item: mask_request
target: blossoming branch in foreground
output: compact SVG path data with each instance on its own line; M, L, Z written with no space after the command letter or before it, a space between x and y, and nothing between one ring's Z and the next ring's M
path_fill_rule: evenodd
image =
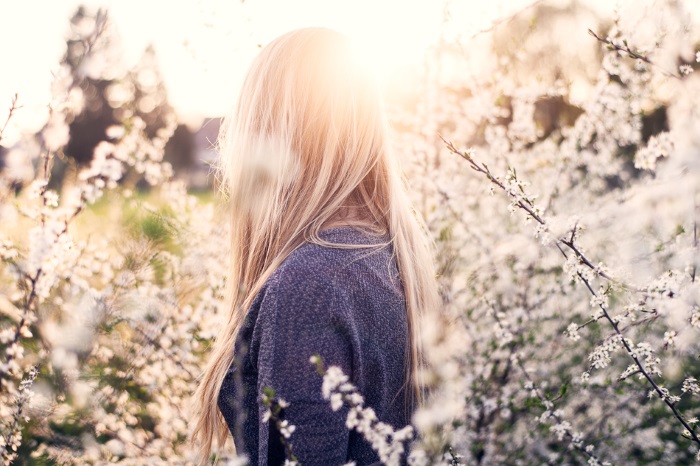
M292 425L286 420L282 419L282 410L290 405L288 402L281 398L275 398L275 390L269 387L265 387L262 396L262 402L268 408L263 415L262 422L265 423L272 420L281 435L280 439L284 447L285 453L285 466L298 466L299 462L292 449L292 444L289 440L292 434L296 430L296 426Z
M26 378L21 381L16 400L16 406L12 418L12 423L8 432L4 435L0 435L0 459L2 459L4 465L10 465L17 455L16 452L21 444L22 438L22 434L21 423L29 421L29 416L23 413L33 394L31 388L38 374L38 369L35 367L31 367Z
M325 369L320 355L315 355L310 358L310 362L315 365L319 374L323 376L322 394L325 399L330 401L331 407L336 412L347 403L349 410L346 425L349 429L354 429L363 435L377 453L383 463L389 466L399 465L404 448L404 442L410 441L414 434L413 427L408 425L396 431L389 424L379 421L373 409L368 407L364 407L364 399L357 389L339 367L331 366Z

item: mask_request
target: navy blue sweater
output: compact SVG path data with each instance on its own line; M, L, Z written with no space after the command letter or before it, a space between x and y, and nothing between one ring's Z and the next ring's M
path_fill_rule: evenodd
M217 403L233 436L238 453L247 455L251 465L284 464L284 449L274 422L261 422L267 408L262 404L261 394L264 387L272 387L278 396L291 404L282 411L282 418L296 427L290 438L294 452L302 466L336 466L353 460L359 466L377 463L380 459L361 435L345 426L347 407L334 412L321 393L322 378L308 360L314 354L319 353L326 366L338 365L365 398L365 405L374 409L379 419L399 429L409 423L412 412L406 403L412 401L410 385L406 384L404 363L407 332L405 300L391 246L347 249L325 247L306 242L288 256L266 282L252 304L237 338L234 361L224 381ZM389 239L346 226L320 231L320 237L330 242L349 244L378 244Z

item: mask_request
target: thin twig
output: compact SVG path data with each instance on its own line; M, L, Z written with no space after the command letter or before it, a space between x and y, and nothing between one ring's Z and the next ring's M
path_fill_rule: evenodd
M165 348L156 340L152 337L146 332L137 325L132 326L147 342L147 343L161 350L170 356L172 361L176 364L191 377L192 381L196 379L196 377L184 364L180 357L170 350Z
M599 41L608 45L612 49L625 53L631 58L640 60L660 70L664 75L678 79L682 77L666 70L662 68L651 60L648 56L634 51L628 46L626 41L624 41L622 46L614 42L609 38L604 38L597 34L592 29L588 29L589 34Z
M3 125L0 129L0 141L2 141L5 129L6 129L15 111L22 107L17 105L18 99L18 95L16 92L13 97L12 101L7 118Z
M524 211L539 224L546 228L546 223L539 214L535 212L535 206L528 200L523 198L510 190L497 178L493 175L485 164L478 164L468 152L460 151L450 142L441 137L449 150L467 161L472 169L482 174L513 198L516 206ZM619 286L628 290L640 292L646 292L646 290L623 283L598 268L576 247L572 241L560 238L557 238L557 246L566 258L566 255L559 245L559 242L571 249L580 261L598 275ZM572 232L572 239L575 232L575 226Z
M474 33L471 37L471 40L482 34L490 32L502 24L511 22L517 17L527 10L536 6L545 0L536 0L515 12L505 17L500 18L493 21L489 27L480 30Z
M698 233L697 216L698 206L696 205L694 209L693 234L693 248L694 252L693 256L697 255L698 249ZM693 259L693 265L691 275L691 280L694 284L696 278L697 266L697 261Z

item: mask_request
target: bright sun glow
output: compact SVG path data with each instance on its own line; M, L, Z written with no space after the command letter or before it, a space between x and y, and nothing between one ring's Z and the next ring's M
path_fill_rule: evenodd
M385 45L374 43L369 43L350 36L351 44L351 55L350 59L376 80L377 84L383 89L392 84L392 77L398 69L400 69L401 63L392 55L392 51Z
M10 3L0 17L0 42L8 45L1 62L7 64L0 75L0 108L5 108L16 91L24 108L15 117L5 133L3 144L12 145L22 131L37 131L46 121L52 76L63 53L69 17L81 3L94 7L106 7L119 35L125 66L133 66L149 43L153 44L170 101L182 120L196 122L202 117L223 115L229 111L245 72L259 48L283 33L300 27L321 26L335 29L349 36L383 88L391 88L419 77L423 69L426 49L442 38L466 37L531 2L531 0L505 0L490 2L467 0L361 0L347 1L307 0L252 0L243 2L228 0L210 0L175 3L163 0L67 0L59 2L26 1ZM42 15L33 14L40 7Z
M371 69L382 85L390 85L394 75L405 67L417 68L423 63L425 51L438 37L440 25L439 9L426 2L415 2L412 9L407 8L404 1L403 6L394 2L375 2L375 14L366 17L366 10L362 11L354 10L344 17L338 17L337 24L328 26L336 28L349 36L361 62Z

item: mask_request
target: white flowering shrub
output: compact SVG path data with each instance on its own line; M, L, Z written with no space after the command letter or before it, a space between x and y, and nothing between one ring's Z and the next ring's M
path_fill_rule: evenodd
M390 115L415 202L435 238L447 328L429 320L422 324L428 351L429 402L413 417L413 424L395 431L380 421L347 377L332 367L323 369L323 395L335 410L348 406L347 426L365 436L385 464L396 464L404 451L410 464L514 464L691 464L700 460L700 288L697 221L700 216L700 94L700 33L680 2L659 2L652 11L631 9L614 21L586 24L571 18L592 18L575 9L536 8L477 37L473 50L442 41L427 61L425 84L409 103L393 104ZM42 132L13 146L0 171L0 453L4 464L192 464L196 453L188 445L190 400L210 342L221 325L226 271L226 212L189 194L163 159L165 145L176 127L172 113L164 112L155 128L129 99L129 73L115 79L107 92L119 116L86 164L70 164L71 125L86 105L81 84L104 73L107 19L99 15L80 19L74 57L57 71L49 119ZM286 402L266 392L267 422L276 422L288 446L288 463L293 465L294 426L274 416ZM487 36L491 52L477 74L461 67ZM562 30L584 32L575 54L568 52ZM245 464L245 459L223 454L221 464ZM10 104L9 120L21 109L21 96ZM6 124L0 119L0 145Z
M176 464L194 460L194 452L188 447L190 398L206 347L218 328L225 274L226 232L211 203L200 204L172 175L169 164L163 162L163 150L176 124L172 117L153 135L147 135L144 120L122 107L122 122L107 129L108 139L96 145L92 161L59 184L52 182L52 169L69 137L68 123L81 111L79 93L83 77L64 67L57 73L56 96L47 128L34 140L21 142L16 149L39 166L30 179L17 179L11 166L3 171L0 180L2 234L0 240L0 410L0 456L5 464ZM98 42L105 24L98 14L84 40ZM153 187L146 198L134 192L132 185L140 179ZM10 114L21 110L15 100ZM88 62L94 57L87 52L81 60Z
M534 71L524 51L535 43L540 51L553 45L549 30L529 29L520 37L517 22L510 25L512 48L496 49L486 74L436 74L435 90L416 106L427 110L401 122L408 128L398 146L419 156L408 160L417 201L436 236L446 310L455 322L447 329L428 329L432 366L433 402L414 417L420 440L413 447L424 452L427 464L443 461L466 464L690 464L699 459L698 399L690 388L699 371L697 223L700 195L699 82L694 69L700 35L680 2L656 2L653 26L646 16L624 17L587 35L601 60L582 98L577 98L562 68L548 76L545 61ZM457 67L470 49L455 48L436 58L436 69ZM551 27L573 14L564 10L545 17ZM579 25L585 31L597 24Z
M136 117L118 140L97 146L92 164L78 173L74 186L64 186L61 194L50 188L51 151L47 152L40 176L16 195L6 191L3 207L2 269L1 394L3 456L8 462L18 453L26 460L81 464L92 463L124 463L183 460L188 432L188 407L194 381L201 369L201 354L217 329L226 266L219 259L226 249L225 230L216 220L213 204L201 205L176 181L168 179L167 166L156 160L162 153L163 139L144 139ZM142 172L146 179L160 183L145 202L116 183L130 171ZM32 402L27 406L23 377L34 381ZM27 437L20 447L20 435Z

